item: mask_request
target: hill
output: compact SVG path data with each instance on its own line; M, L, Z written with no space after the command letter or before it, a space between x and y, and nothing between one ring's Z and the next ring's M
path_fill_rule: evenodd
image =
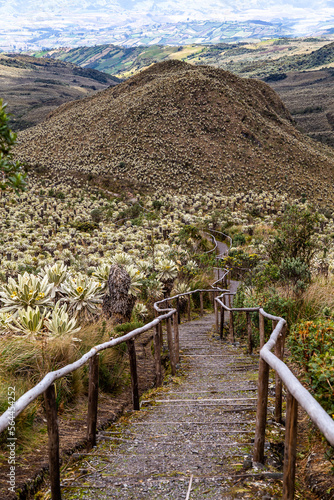
M82 68L72 63L43 58L37 59L28 55L6 54L0 54L0 96L8 105L8 111L12 114L11 127L16 131L36 124L44 120L49 113L65 102L81 98L112 85L119 83L120 79L89 68Z
M61 48L33 54L37 56L45 56L75 63L86 68L92 68L122 77L129 77L153 63L166 60L182 60L196 65L207 64L230 71L240 76L262 79L268 83L280 96L300 128L311 137L334 147L333 114L333 69L322 66L334 66L334 44L322 38L301 38L295 39L281 38L254 43L223 43L211 45L190 45L175 47L158 45L127 48L113 45L102 45L93 47Z
M63 105L45 122L20 133L15 156L37 170L47 171L49 175L68 175L80 177L109 189L163 190L175 189L181 192L200 191L204 188L216 188L227 194L249 189L286 192L299 196L307 196L318 202L329 202L333 199L334 161L330 150L320 149L320 145L302 136L294 127L289 113L275 92L265 83L250 79L243 79L222 70L204 66L194 66L177 61L168 61L155 65L113 88L107 89L88 98Z
M92 68L108 74L118 76L122 78L131 76L140 70L145 68L155 63L172 58L178 59L191 57L198 53L203 52L205 46L199 45L174 46L160 45L134 47L126 47L110 44L92 46L85 46L74 48L59 48L31 53L36 57L52 58L67 62L71 62L86 68Z
M164 45L142 45L138 47L126 47L110 44L72 48L57 48L31 53L36 57L46 57L74 63L83 67L88 67L114 75L122 78L132 76L137 72L155 63L170 59L175 59L194 64L200 64L213 65L240 75L265 78L281 71L281 66L283 62L285 70L296 70L302 64L299 60L305 56L304 64L307 65L308 58L324 49L325 53L328 40L321 38L300 38L294 39L282 38L266 40L259 43L241 42L237 43L199 44L192 44L176 46ZM308 65L312 64L311 59Z

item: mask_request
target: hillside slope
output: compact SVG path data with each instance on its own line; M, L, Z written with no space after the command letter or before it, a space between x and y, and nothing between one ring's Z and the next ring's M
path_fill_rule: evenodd
M332 68L315 71L295 72L288 73L286 78L275 82L271 82L270 85L280 96L283 102L288 106L292 116L300 128L311 137L317 140L334 147L334 70Z
M334 147L333 114L333 88L334 68L313 70L316 68L334 65L334 43L328 43L328 40L320 38L282 38L253 43L224 43L209 45L190 45L177 47L157 45L126 48L109 44L90 47L52 49L33 54L36 58L43 56L74 63L85 68L92 68L111 74L123 77L128 77L154 63L169 59L180 60L198 65L205 64L224 69L243 77L259 78L268 83L279 95L289 110L292 116L301 129L311 137Z
M68 62L62 62L51 59L36 58L24 55L10 55L0 54L0 96L8 105L8 110L11 114L11 127L17 131L35 125L45 119L49 113L63 103L90 95L111 85L116 85L121 80L89 68L84 68Z
M68 175L76 175L116 189L130 187L141 190L176 189L182 192L199 191L204 187L220 189L225 194L248 189L267 190L276 189L300 196L304 194L318 201L333 199L332 189L334 161L329 152L323 152L317 144L301 135L294 127L289 113L273 90L263 82L243 79L222 70L204 66L197 67L177 61L167 61L153 66L119 85L79 101L69 103L58 108L46 122L20 133L15 156L31 166Z
M132 47L126 47L110 44L72 48L63 47L32 53L36 57L52 58L76 64L83 67L88 67L120 77L129 77L152 64L170 59L175 59L194 64L204 64L216 66L240 75L267 78L270 74L283 71L282 63L285 71L292 70L298 70L299 66L312 67L321 60L329 60L331 50L327 40L319 38L300 38L296 39L283 38L263 41L259 43L240 42L232 43L222 43L206 45L200 44L192 44L179 46L159 45Z

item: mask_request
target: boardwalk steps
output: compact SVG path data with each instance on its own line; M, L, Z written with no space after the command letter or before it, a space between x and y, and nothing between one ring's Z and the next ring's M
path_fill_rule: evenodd
M240 347L219 340L213 332L214 315L207 315L201 319L180 325L181 367L186 367L184 376L174 378L174 382L160 391L152 400L142 401L140 412L135 412L124 422L115 423L109 430L100 433L98 446L89 453L82 455L78 466L71 465L62 475L62 499L69 500L77 498L92 499L185 499L188 491L190 499L211 499L252 498L231 489L231 478L240 468L240 476L256 476L254 470L246 471L243 467L251 455L256 405L257 357L244 354ZM267 473L261 473L262 479ZM189 488L190 478L193 484Z

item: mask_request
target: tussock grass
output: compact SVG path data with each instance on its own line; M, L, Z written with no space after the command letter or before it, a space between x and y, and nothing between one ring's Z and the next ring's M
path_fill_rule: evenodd
M9 335L3 337L0 346L0 357L1 361L0 372L0 410L2 414L8 407L8 387L15 387L16 399L39 382L47 373L65 366L78 359L95 345L108 341L113 334L112 324L101 320L96 323L91 323L84 326L76 336L66 335L60 337L36 339ZM100 375L99 380L100 390L114 395L127 379L126 372L125 343L100 353L99 358ZM56 382L56 398L59 414L75 404L80 398L87 395L88 383L88 363L74 372ZM43 415L43 399L41 396L16 418L16 427L19 438L19 446L24 446L24 442L29 441L31 430L35 424L42 421ZM6 433L3 433L0 446L5 446Z
M314 320L326 316L332 316L334 313L334 276L327 279L322 276L317 276L303 295L298 315L298 320Z

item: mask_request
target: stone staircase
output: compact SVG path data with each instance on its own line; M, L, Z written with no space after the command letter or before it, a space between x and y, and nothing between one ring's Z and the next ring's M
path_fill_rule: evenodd
M249 486L240 488L239 484L242 479L264 480L267 473L271 479L273 474L251 470L252 441L254 436L256 403L256 387L258 363L257 356L250 356L238 345L220 341L217 335L213 333L214 315L207 315L202 318L180 325L181 373L160 389L150 398L141 402L141 411L131 413L105 431L99 432L99 445L89 453L76 454L77 462L72 461L62 473L62 496L64 500L81 498L98 500L107 499L199 499L266 498L254 494Z

